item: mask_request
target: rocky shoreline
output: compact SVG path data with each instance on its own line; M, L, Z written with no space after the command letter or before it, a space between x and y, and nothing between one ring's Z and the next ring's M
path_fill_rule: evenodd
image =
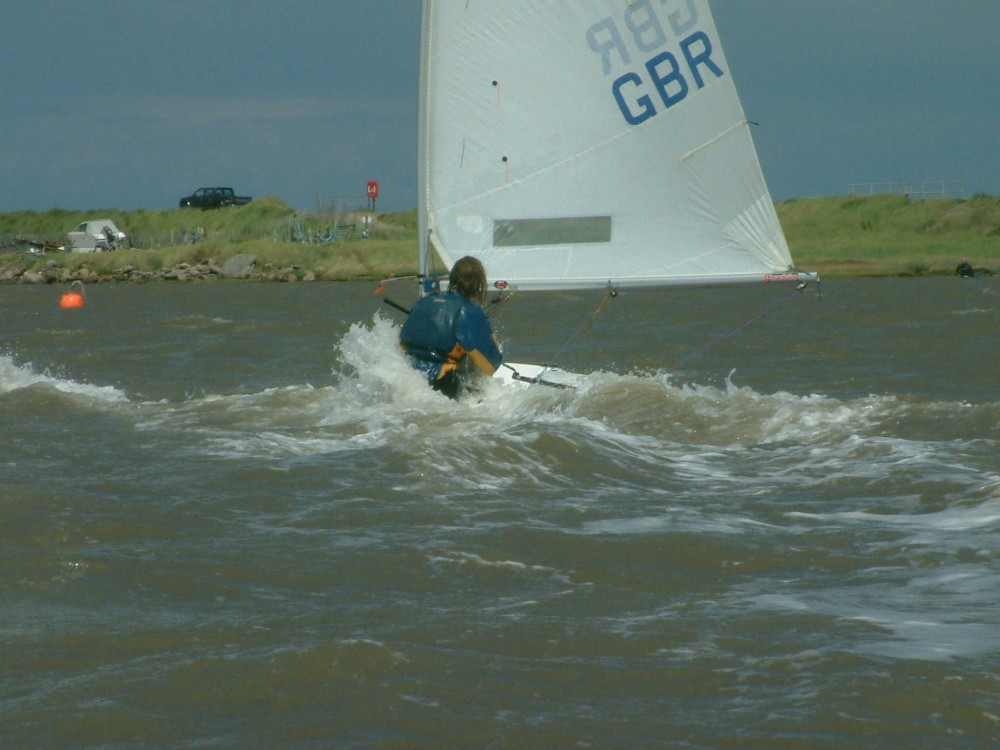
M284 282L314 281L323 277L323 269L305 270L298 266L290 266L276 270L269 263L259 269L255 255L241 254L228 259L220 266L212 258L195 264L182 262L171 268L152 271L142 271L131 265L123 266L110 272L88 268L85 263L75 269L60 266L55 260L50 260L41 270L29 270L25 264L17 261L0 263L0 284L47 284L80 282L85 283L144 283L164 281L184 282L229 279Z

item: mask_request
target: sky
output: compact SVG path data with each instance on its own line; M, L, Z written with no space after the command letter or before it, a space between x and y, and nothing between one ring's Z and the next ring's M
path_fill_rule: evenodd
M5 65L0 77L0 212L53 209L165 209L200 186L227 185L244 195L278 197L296 209L307 210L332 196L363 196L368 179L380 181L379 211L406 210L416 204L416 131L419 0L33 0L0 6L0 43ZM850 183L957 180L968 195L1000 192L1000 0L713 0L711 4L726 56L753 131L765 177L775 200L846 194Z

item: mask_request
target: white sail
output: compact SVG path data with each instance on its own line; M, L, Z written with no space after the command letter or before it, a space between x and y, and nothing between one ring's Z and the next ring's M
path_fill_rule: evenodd
M423 0L417 206L424 245L429 237L447 267L466 253L481 258L494 285L518 288L580 288L611 285L676 285L793 278L791 257L760 168L747 122L706 0Z

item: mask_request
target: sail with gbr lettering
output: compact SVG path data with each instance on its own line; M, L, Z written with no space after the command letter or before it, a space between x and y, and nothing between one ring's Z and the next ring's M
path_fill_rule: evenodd
M492 284L498 288L545 289L703 284L798 279L760 167L747 123L707 0L424 0L422 10L418 147L418 213L422 275L428 272L430 241L447 267L467 253L482 259Z

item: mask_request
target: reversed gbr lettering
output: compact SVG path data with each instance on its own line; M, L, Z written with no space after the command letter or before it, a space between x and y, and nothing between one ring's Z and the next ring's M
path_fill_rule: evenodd
M586 33L588 45L600 57L604 76L615 76L611 86L611 94L624 119L631 125L638 125L659 113L682 102L694 87L701 89L714 77L721 78L726 74L714 59L711 39L704 31L696 30L699 19L698 9L694 0L636 0L625 7L621 19L608 17L591 26Z

